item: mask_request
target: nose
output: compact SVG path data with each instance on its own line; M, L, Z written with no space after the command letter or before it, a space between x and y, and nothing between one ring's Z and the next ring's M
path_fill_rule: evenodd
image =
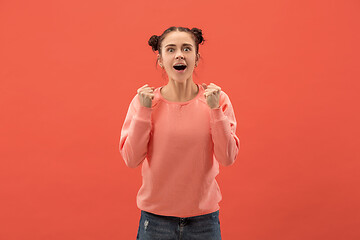
M177 51L175 58L178 59L184 59L184 57L182 51L180 50L181 51Z

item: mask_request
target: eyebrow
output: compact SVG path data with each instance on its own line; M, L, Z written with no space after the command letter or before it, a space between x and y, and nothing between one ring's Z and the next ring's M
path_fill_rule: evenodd
M188 43L185 43L181 46L189 46L193 47L193 45ZM165 48L169 46L177 46L174 44L169 44L165 46Z

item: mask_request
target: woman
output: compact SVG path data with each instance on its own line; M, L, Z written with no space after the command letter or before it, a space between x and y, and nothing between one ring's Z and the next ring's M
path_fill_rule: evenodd
M215 84L208 85L204 84L200 85L193 82L192 74L199 61L199 45L204 41L201 30L196 28L170 27L159 36L153 35L148 42L154 51L158 51L157 62L166 72L168 77L167 85L157 88L151 87L147 84L138 89L130 104L121 132L119 147L120 152L127 166L133 169L142 163L143 183L137 195L137 205L141 212L137 238L141 240L146 239L163 240L176 239L221 239L218 202L223 198L215 178L219 172L219 162L224 166L228 166L234 163L240 146L240 141L235 134L236 126L236 120L229 97Z

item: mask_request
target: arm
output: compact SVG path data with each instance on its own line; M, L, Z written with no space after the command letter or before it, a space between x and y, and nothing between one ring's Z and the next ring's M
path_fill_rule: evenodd
M122 127L119 145L119 150L124 160L126 165L131 168L136 168L145 158L147 154L147 150L148 144L150 138L151 126L151 115L152 109L145 107L141 105L137 94L132 100L129 107L124 123Z
M220 107L216 108L210 109L210 122L212 139L214 144L214 154L216 159L224 166L229 166L234 163L239 151L240 145L240 141L236 134L236 128L237 124L234 113L232 105L229 98L225 92L221 92L219 101Z

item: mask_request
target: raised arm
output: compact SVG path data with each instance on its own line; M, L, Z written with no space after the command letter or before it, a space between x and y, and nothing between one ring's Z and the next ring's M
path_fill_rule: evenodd
M225 92L221 92L219 101L220 107L216 108L210 109L210 122L212 138L214 145L214 153L216 160L224 166L229 166L234 163L239 151L240 145L240 141L236 134L236 128L237 124L235 116L232 105L228 96Z
M137 94L131 102L124 122L121 131L119 146L119 150L124 160L126 165L131 168L136 168L145 158L147 154L147 150L148 144L150 138L151 126L151 115L152 109L141 105Z

